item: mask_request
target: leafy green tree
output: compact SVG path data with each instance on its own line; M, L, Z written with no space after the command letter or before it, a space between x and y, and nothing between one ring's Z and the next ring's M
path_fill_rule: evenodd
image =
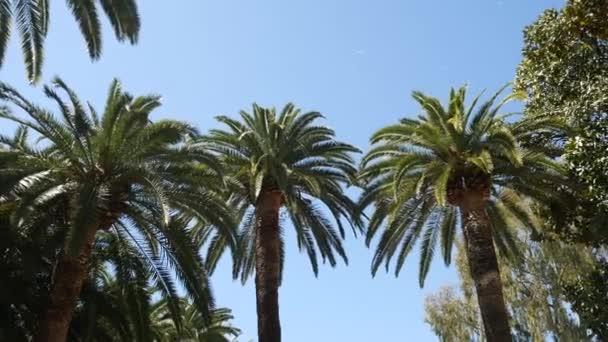
M518 242L522 254L520 259L514 260L504 260L502 269L505 276L506 300L509 305L514 328L521 340L545 340L551 338L561 341L583 341L588 340L586 331L571 312L564 292L562 287L576 277L591 271L594 266L594 256L591 250L581 245L566 245L562 243L553 241L537 242L521 236Z
M441 342L458 341L484 341L483 330L480 320L478 309L474 301L474 296L468 296L463 298L450 286L443 286L437 293L430 295L425 298L425 322L429 324Z
M553 203L557 184L563 183L562 168L540 152L522 148L518 143L518 135L530 128L518 125L512 128L502 120L504 116L499 113L501 107L510 97L494 106L498 93L477 108L478 96L469 107L465 108L465 87L450 92L449 104L445 107L436 99L415 91L413 97L425 111L416 119L402 119L400 123L380 129L371 139L374 146L363 159L360 177L367 184L360 200L360 207L364 210L374 204L369 221L367 240L368 245L386 222L372 261L372 273L376 272L384 261L388 270L391 259L396 256L395 274L399 274L406 257L422 234L420 265L420 285L423 286L438 240L446 264L450 264L452 247L456 237L457 225L462 227L470 272L475 284L479 306L487 339L491 341L511 341L511 335L494 244L505 253L513 252L513 240L507 228L512 221L536 230L537 224L528 204L532 199L541 203Z
M552 232L562 240L579 241L596 246L608 242L608 233L603 224L608 217L608 158L606 154L608 147L608 63L608 23L605 19L608 9L605 0L570 0L562 10L548 9L524 31L523 59L518 67L515 85L516 90L527 95L525 114L527 119L546 117L557 119L574 128L574 134L538 132L530 136L525 143L529 145L543 145L552 146L552 156L562 158L568 162L572 181L581 185L570 209L554 221Z
M525 238L516 238L516 244L522 255L516 259L500 258L499 263L504 284L505 301L509 309L515 341L544 341L550 339L561 341L585 341L590 340L585 329L573 315L569 309L568 297L563 290L563 285L590 272L594 267L594 256L591 250L583 246L571 246L556 242L538 242ZM457 263L460 279L460 294L455 292L450 286L426 298L426 319L440 339L448 341L476 341L483 340L483 330L478 311L474 304L473 282L467 271L467 262L462 244L458 245Z
M572 182L580 185L572 195L572 205L560 215L545 215L549 223L543 233L543 238L571 242L581 242L589 246L605 248L608 241L608 232L605 223L608 218L608 159L606 155L608 148L608 23L605 19L608 12L608 3L603 0L569 0L561 10L548 9L531 25L524 30L523 58L518 68L515 89L526 93L528 98L525 109L525 118L533 120L540 117L549 117L560 120L574 128L575 132L568 136L561 134L535 134L526 143L532 145L542 144L554 146L554 156L567 161ZM568 285L565 289L573 309L579 316L583 325L600 329L591 329L602 337L601 324L608 315L608 306L601 296L606 290L605 282L600 281L604 265L600 262L595 265L597 270L581 276L579 280ZM602 257L601 248L598 257Z
M253 105L253 113L240 112L241 121L224 116L217 117L218 121L227 126L227 130L213 130L199 141L205 150L214 151L225 164L228 176L229 205L242 218L238 250L234 270L235 279L240 276L243 282L255 271L256 296L259 342L277 342L281 340L278 291L281 282L283 265L283 217L290 220L296 232L298 247L308 254L314 273L318 273L318 253L334 267L338 258L347 259L341 240L345 233L341 219L347 219L354 226L358 226L357 209L355 203L345 195L343 186L353 182L356 172L351 154L359 151L353 146L337 141L333 130L316 124L322 114L315 112L302 113L289 103L278 115L275 110ZM327 216L323 208L335 219L335 224ZM211 244L221 245L216 238Z
M35 236L38 229L56 229L61 231L65 241L56 262L48 306L41 319L38 340L64 342L83 283L87 278L96 232L107 232L122 236L137 249L140 256L156 274L155 278L162 291L175 294L175 289L167 282L169 273L161 271L162 267L169 267L177 276L205 317L209 317L209 308L214 305L206 273L188 227L199 221L209 222L230 242L233 224L223 200L211 190L218 185L219 163L211 154L184 143L198 133L190 125L172 120L150 121L149 114L160 105L158 96L134 97L123 91L118 80L112 83L103 115L99 117L91 106L87 110L72 90L57 78L53 84L67 95L65 100L51 87L45 87L45 94L58 104L61 121L48 111L29 102L15 90L4 84L0 84L0 99L13 104L25 114L23 118L15 114L7 107L1 107L0 117L13 121L36 133L39 145L14 144L12 138L0 137L5 149L0 152L0 173L4 179L0 187L0 203L15 202L9 220L19 225L21 233Z
M16 24L19 35L28 78L34 84L39 80L44 57L44 41L48 33L49 21L49 0L0 0L0 66L1 68L12 29L12 21ZM137 42L140 26L140 22L136 0L99 0L99 4L110 22L116 37L120 41L128 40L132 44ZM67 4L79 26L86 43L89 54L92 59L99 59L102 50L101 25L99 17L98 1L92 0L68 0Z
M582 326L589 330L600 340L605 340L608 336L608 298L608 267L608 262L604 259L599 261L594 269L586 273L582 273L575 279L564 285L565 296L570 302L573 310L578 314Z

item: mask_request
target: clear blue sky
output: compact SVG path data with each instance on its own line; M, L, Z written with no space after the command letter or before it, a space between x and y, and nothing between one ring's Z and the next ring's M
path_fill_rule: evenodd
M172 117L195 123L203 130L216 126L212 117L219 114L234 115L240 108L248 108L253 103L281 106L289 100L306 109L322 111L340 137L365 149L373 131L406 115L416 114L418 110L408 95L414 88L444 98L450 87L468 83L474 92L484 88L493 90L513 79L522 44L522 29L546 8L562 6L564 0L408 0L309 0L139 1L143 24L140 43L135 47L116 44L106 26L103 57L100 62L90 63L76 27L62 0L53 2L44 75L45 80L59 74L83 97L99 107L103 102L109 82L115 76L134 94L161 93L165 104L157 113L157 117ZM443 285L457 282L455 271L444 267L438 257L430 272L425 289L419 289L417 279L417 254L413 253L399 279L382 273L373 280L369 274L370 252L361 241L349 237L346 243L351 265L321 269L319 278L315 279L304 255L297 254L293 234L288 233L286 269L280 295L280 304L284 342L330 341L432 341L437 340L424 322L423 297ZM231 280L228 262L224 262L213 279L218 304L232 308L236 317L235 324L244 330L242 341L254 340L256 335L255 301L252 281L245 286ZM41 100L41 90L27 85L15 34L0 79L17 87L32 98ZM0 122L0 132L11 130L5 122Z

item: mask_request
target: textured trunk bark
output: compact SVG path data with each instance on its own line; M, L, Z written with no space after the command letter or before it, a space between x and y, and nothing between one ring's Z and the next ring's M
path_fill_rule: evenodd
M281 194L277 191L262 191L256 204L256 262L256 275L255 279L258 326L258 342L281 342L281 331L279 315L278 290L280 279L280 247L279 214L282 198Z
M44 314L41 322L37 341L42 342L66 342L67 336L75 307L81 291L82 285L88 274L89 259L91 255L92 247L95 237L96 229L91 229L85 238L85 242L81 254L77 257L71 257L64 252L59 258L54 273L49 305Z
M475 283L477 296L487 341L496 342L511 342L512 338L509 325L509 318L502 291L502 282L500 276L489 219L485 210L485 196L469 196L467 201L460 206L463 220L465 242L470 273Z

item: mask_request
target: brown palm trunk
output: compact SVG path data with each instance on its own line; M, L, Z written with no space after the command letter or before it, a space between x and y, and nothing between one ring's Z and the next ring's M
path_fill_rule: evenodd
M282 199L281 192L268 190L262 190L258 198L256 205L256 242L255 246L256 260L256 275L255 279L258 326L258 342L281 342L281 331L279 315L278 290L280 279L280 244L279 215Z
M487 341L496 342L512 342L512 337L510 331L508 314L504 300L500 275L494 246L489 218L485 210L485 197L472 195L460 207L462 214L466 249L470 273L475 283L477 296Z
M80 294L83 282L87 277L90 257L95 237L96 229L91 229L86 235L83 249L78 257L71 257L64 251L58 260L54 274L49 304L43 315L38 334L37 341L42 342L64 342L66 341L75 306Z

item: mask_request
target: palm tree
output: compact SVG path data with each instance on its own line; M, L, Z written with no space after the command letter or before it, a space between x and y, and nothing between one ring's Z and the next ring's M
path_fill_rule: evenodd
M14 139L0 136L0 140L9 148L0 151L0 171L3 181L0 187L0 204L6 201L17 202L10 218L27 235L42 227L62 230L65 241L55 267L49 303L40 323L39 341L65 341L72 316L83 282L87 278L95 234L101 231L114 233L137 247L142 259L157 272L155 276L163 291L174 293L175 289L168 281L170 274L161 269L171 269L191 295L196 305L207 318L213 302L208 280L189 229L192 224L203 221L213 225L224 238L231 242L233 224L223 201L212 189L218 186L219 164L214 156L184 143L198 132L187 124L171 120L149 121L149 114L160 105L158 96L134 97L123 91L118 80L112 83L103 116L99 117L90 105L87 110L76 96L59 78L53 84L67 95L67 102L51 87L45 87L45 94L58 103L62 120L56 119L50 112L31 103L9 86L0 83L0 99L12 103L26 114L26 118L15 115L6 107L0 108L0 117L11 120L36 133L40 143L34 147L12 143ZM48 221L52 225L42 225L40 221ZM134 277L133 273L126 272L125 276Z
M150 313L151 326L154 331L154 341L164 342L179 341L216 342L228 342L232 341L241 334L241 330L229 324L229 321L233 319L230 309L224 308L218 308L211 311L211 316L210 320L204 320L199 311L185 299L181 300L180 311L183 316L183 323L181 330L177 330L176 326L170 318L171 316L167 301L168 300L164 299L153 304Z
M78 306L70 328L70 340L122 341L197 341L204 342L229 341L240 334L240 330L228 324L232 317L229 309L223 308L212 309L207 317L190 301L173 293L168 293L162 289L162 283L157 282L151 288L149 280L155 280L157 272L150 272L151 268L146 263L136 248L117 235L100 232L97 236L92 257L91 276L85 281ZM152 302L152 297L160 297L156 301ZM117 272L109 272L110 268Z
M162 273L164 278L160 284L166 281L173 290L175 286L170 277L164 276L169 271L163 268L151 267L145 260L136 246L127 242L124 236L100 230L97 235L90 260L89 275L84 281L77 305L69 328L68 340L97 341L151 341L153 334L150 323L149 315L151 308L151 298L154 291L149 287L149 281L154 280L157 286L160 280L158 275ZM181 298L174 292L168 293L164 291L159 293L177 306ZM180 323L181 316L176 315L176 325Z
M0 0L0 68L3 62L11 31L11 26L13 18L18 30L29 82L35 83L39 80L44 57L43 53L44 47L44 41L48 32L49 14L49 0ZM116 37L120 41L128 40L132 44L137 43L140 26L140 22L136 0L99 0L102 9L110 22ZM99 59L102 50L101 27L96 0L68 0L67 4L78 24L86 43L89 54L92 59Z
M363 211L374 203L368 226L367 243L371 241L385 223L385 227L378 242L372 263L373 275L384 261L387 271L390 261L396 256L395 274L399 274L406 257L422 234L419 271L422 288L438 241L446 264L449 266L457 225L462 227L470 271L475 284L486 335L489 341L511 341L508 312L505 307L495 248L495 243L501 252L513 254L516 250L507 228L511 223L537 229L537 223L528 205L532 200L547 204L552 203L555 198L559 184L563 184L562 168L540 152L522 148L518 143L518 133L526 131L524 126L511 127L498 112L511 96L494 106L500 91L488 101L476 108L479 96L465 109L465 87L463 87L450 93L449 105L444 108L438 99L414 91L413 98L423 107L423 114L416 119L404 119L398 124L386 127L375 133L371 139L374 146L363 159L360 177L367 184L359 203Z
M347 219L353 228L357 226L356 204L345 195L343 186L352 183L356 172L351 155L359 150L348 144L337 141L333 130L315 124L322 115L316 112L302 113L292 105L288 103L278 115L275 110L254 105L252 114L240 111L241 122L223 115L216 119L227 126L227 130L213 130L200 140L200 145L209 150L216 152L219 158L225 163L229 179L229 205L242 218L238 250L234 271L235 278L241 277L243 283L255 271L256 298L259 342L277 342L281 340L278 295L283 265L283 217L289 218L296 232L298 247L307 253L316 276L318 269L318 253L334 267L338 257L347 262L347 257L340 240L345 234L342 219ZM326 216L323 207L333 216L335 224ZM217 247L221 240L213 239L211 244ZM218 260L215 253L209 260Z

